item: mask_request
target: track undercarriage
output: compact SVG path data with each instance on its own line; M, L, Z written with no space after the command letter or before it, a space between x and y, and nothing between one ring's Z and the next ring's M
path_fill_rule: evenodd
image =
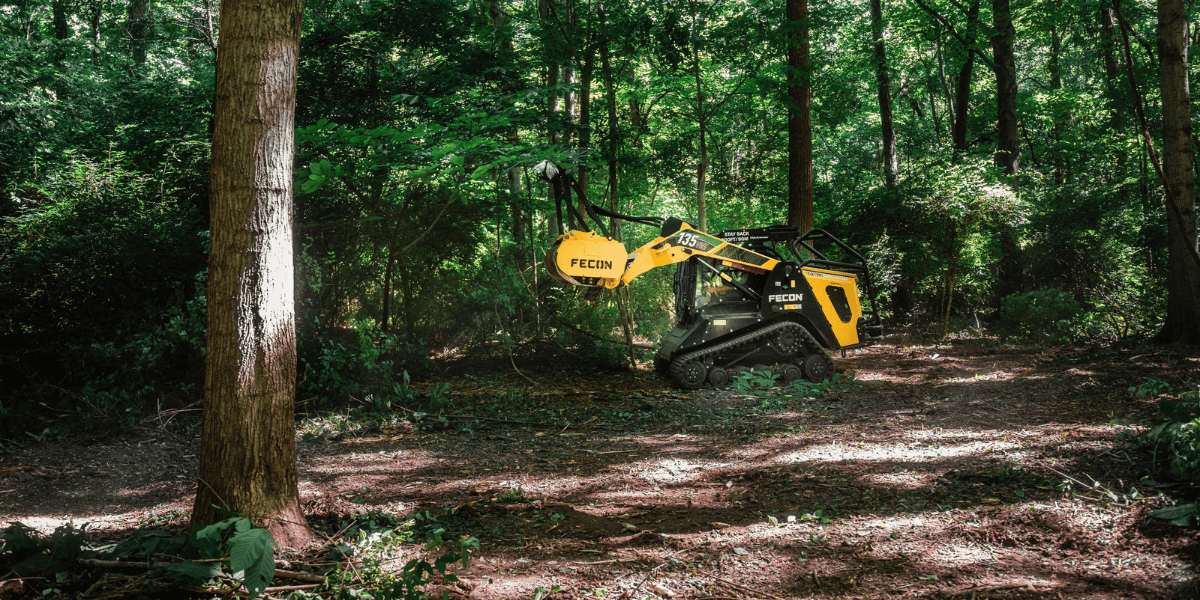
M834 366L830 355L805 328L797 323L785 320L743 330L736 335L698 345L676 353L670 358L659 356L655 365L681 387L692 389L708 386L719 388L727 386L733 377L746 370L769 370L782 376L783 381L791 381L803 378L817 383L832 375Z

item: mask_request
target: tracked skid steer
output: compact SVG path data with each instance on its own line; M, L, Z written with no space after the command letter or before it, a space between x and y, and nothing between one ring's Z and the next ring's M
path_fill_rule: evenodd
M674 328L664 337L655 358L656 369L684 388L725 387L738 372L750 369L768 369L788 380L821 381L833 374L834 365L829 352L861 347L881 338L882 326L875 304L875 293L864 258L837 238L818 228L801 235L795 227L784 225L708 234L677 218L629 217L595 207L584 207L602 228L598 215L661 225L660 236L626 255L624 246L603 233L574 229L556 239L544 262L551 277L569 285L619 288L652 268L676 264Z

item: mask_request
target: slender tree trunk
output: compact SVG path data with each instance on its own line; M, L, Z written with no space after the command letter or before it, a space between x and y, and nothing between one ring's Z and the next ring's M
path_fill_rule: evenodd
M1054 164L1054 180L1056 185L1062 186L1067 181L1067 170L1064 164L1066 158L1060 147L1066 122L1069 116L1057 113L1053 115L1054 123L1052 131L1054 150L1051 156ZM1062 88L1060 61L1061 47L1061 31L1057 28L1051 27L1051 51L1048 62L1051 90L1056 92Z
M890 82L887 66L885 46L883 36L884 26L882 12L882 0L870 0L870 10L876 67L877 92L880 111L883 152L883 165L885 185L890 189L898 184L898 156L892 114L890 91Z
M557 126L558 100L558 93L555 89L559 83L559 66L551 62L547 65L546 85L549 90L547 97L547 110L550 117L548 121L547 140L551 147L558 142ZM564 233L563 228L562 200L558 196L558 188L553 184L548 184L547 189L547 199L556 209L556 219L551 219L551 232L556 237ZM555 0L539 0L539 15L544 27L553 27L551 19L550 2ZM554 58L547 56L548 60Z
M104 6L103 0L93 0L90 6L89 21L92 37L92 44L93 50L92 59L92 63L95 67L99 65L100 48L100 27Z
M52 0L52 21L55 33L55 38L59 43L71 37L72 31L69 25L66 0ZM55 45L53 52L53 59L56 67L62 67L63 61L66 57L66 46L60 43ZM66 100L64 85L55 85L56 91L59 100Z
M975 57L973 52L969 48L964 48L966 55L956 83L954 113L954 126L952 132L952 139L955 150L962 154L968 150L967 139L969 105ZM965 36L969 46L974 45L977 34L980 6L980 0L973 0L967 11L967 25Z
M220 49L216 73L215 114L211 175L211 245L209 264L206 378L198 489L192 516L193 529L223 519L215 506L241 513L268 528L281 547L301 548L313 540L300 508L295 457L294 397L296 381L292 189L296 71L302 18L302 1L226 0L222 3Z
M522 206L523 201L521 191L521 167L515 165L505 170L511 212L510 231L514 245L518 249L514 257L518 270L523 271L529 264L523 251L525 246L527 217ZM488 13L493 29L493 34L498 41L494 43L494 58L508 60L514 56L514 45L511 36L506 34L504 30L507 19L499 0L487 0ZM519 129L515 125L508 128L506 135L507 141L515 148L519 143ZM507 94L512 94L515 90L510 78L505 77L501 83L501 90Z
M938 63L938 69L939 83L941 84L946 104L946 113L952 130L955 119L955 100L954 95L951 91L947 79L945 69L945 61L941 35L939 34L936 43L936 51Z
M72 31L69 25L66 0L52 0L52 20L54 28L56 40L61 41L71 38ZM56 64L60 65L64 54L60 49L55 52Z
M696 171L697 188L696 193L698 228L702 231L707 231L707 213L705 193L706 189L706 174L708 163L707 134L707 116L705 112L705 100L702 83L699 52L693 45L693 64L696 89L696 111L699 134L700 157Z
M1114 29L1113 8L1105 8L1100 12L1101 22L1101 49L1105 70L1106 92L1110 114L1111 128L1120 136L1124 136L1124 117L1118 89L1119 83L1119 69L1115 54L1116 41Z
M1017 80L1014 51L1015 29L1011 19L1010 0L993 0L993 22L994 34L991 38L997 83L998 134L995 162L1007 175L1015 175L1019 169L1020 153L1016 103L1017 97Z
M1186 12L1183 0L1158 0L1158 40L1159 70L1163 117L1163 168L1167 189L1168 260L1167 285L1168 298L1166 319L1156 339L1161 342L1200 344L1200 268L1192 257L1197 251L1197 226L1192 157L1192 132L1188 64L1188 46Z
M569 145L573 140L575 113L576 109L575 96L570 87L574 82L574 71L569 68L562 68L561 81L566 89L563 98L563 116L565 121L562 139L564 143Z
M620 141L616 107L617 99L609 52L609 34L604 7L602 3L598 7L598 15L602 31L599 46L602 74L604 83L607 108L608 132L608 147L605 152L608 169L608 208L614 212L618 211L618 167L616 159ZM637 365L633 339L633 324L629 309L630 299L628 287L622 287L615 291L621 321L631 367L636 369ZM612 219L610 228L614 239L621 240L622 234L619 220Z
M150 7L149 0L130 0L128 7L126 28L130 39L131 56L137 64L144 64L147 56L148 15Z
M619 195L619 177L617 157L620 145L620 130L617 112L617 98L615 92L615 83L610 58L608 32L604 8L602 4L597 8L603 31L599 47L606 99L608 127L608 143L604 157L608 170L608 209L619 213L618 201ZM614 238L621 241L621 222L612 218L610 228Z
M786 16L788 31L788 94L789 98L788 141L788 222L804 233L814 228L814 214L811 117L810 113L808 0L786 0Z
M22 37L25 43L29 43L32 39L33 35L39 28L36 13L31 6L33 0L18 0L15 6Z
M579 110L578 126L579 132L578 137L579 141L578 146L582 155L587 155L591 142L591 90L593 82L595 55L596 49L590 45L584 50L585 54L580 75ZM589 175L587 169L581 169L576 179L585 193L588 189ZM578 207L580 214L586 215L585 198L580 197Z

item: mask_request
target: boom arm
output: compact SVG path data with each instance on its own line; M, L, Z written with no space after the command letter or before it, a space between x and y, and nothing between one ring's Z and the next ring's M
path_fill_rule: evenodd
M574 231L562 236L556 241L547 255L546 262L550 274L560 281L573 285L587 285L612 289L629 284L633 279L654 268L682 262L694 256L706 257L724 266L761 274L771 271L779 261L699 231L679 219L667 218L659 236L626 256L624 270L620 272L614 258L620 243L610 239ZM724 279L733 283L729 275L721 274Z

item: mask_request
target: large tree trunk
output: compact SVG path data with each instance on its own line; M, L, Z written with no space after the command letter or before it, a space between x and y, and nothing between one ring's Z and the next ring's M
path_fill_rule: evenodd
M964 48L966 55L956 83L954 111L954 122L952 132L952 142L956 151L964 153L968 150L967 143L967 137L969 105L975 57L969 47L975 43L978 25L980 6L980 0L973 0L967 11L967 25L965 35L968 47Z
M788 44L788 95L790 100L788 126L788 222L802 232L806 232L814 227L814 210L812 156L812 137L810 107L808 6L807 0L786 0L786 16L789 29Z
M997 83L998 132L995 162L1007 175L1015 175L1019 168L1020 153L1019 148L1019 136L1016 107L1017 93L1017 79L1014 52L1015 29L1012 23L1009 0L993 0L993 19L994 33L991 38Z
M883 168L885 185L890 189L898 184L898 156L891 108L890 87L890 80L887 69L886 52L883 37L884 26L883 22L881 0L870 0L870 10L876 67L877 92L880 111L883 152Z
M1188 68L1188 47L1186 14L1183 0L1159 0L1157 41L1160 60L1159 71L1163 112L1163 168L1167 185L1168 262L1167 285L1168 298L1166 319L1156 339L1162 342L1200 344L1200 268L1192 257L1197 251L1197 227L1192 160L1192 133Z
M278 545L299 548L313 540L300 508L295 459L294 399L296 379L292 237L292 182L296 72L303 1L224 0L221 7L221 31L216 79L211 178L211 247L209 263L206 381L198 488L192 519L193 528L222 519L215 506L238 512L269 528Z

